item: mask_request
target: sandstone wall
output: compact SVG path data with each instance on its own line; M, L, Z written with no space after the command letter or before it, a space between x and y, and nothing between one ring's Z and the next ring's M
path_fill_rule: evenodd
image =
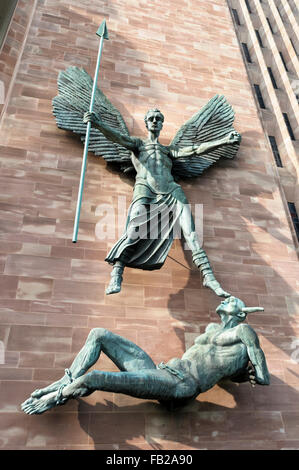
M255 449L298 448L299 405L298 358L298 263L270 150L261 126L227 5L224 0L167 0L160 2L137 0L88 1L84 0L39 0L30 2L19 1L13 26L21 14L24 33L17 48L19 61L10 73L13 80L1 123L0 138L0 215L1 219L0 268L0 339L5 343L5 364L0 366L0 443L2 448L51 449ZM182 184L191 203L204 203L204 245L216 273L224 288L251 305L265 306L265 312L250 315L249 322L259 334L272 376L272 386L251 388L249 384L225 384L199 396L193 404L175 413L168 412L153 401L143 401L116 394L97 393L40 416L27 416L20 411L20 404L33 390L59 378L81 347L91 327L105 327L136 342L158 362L180 356L210 321L217 321L214 311L219 299L201 286L200 276L192 267L189 255L177 240L163 269L156 272L126 270L122 294L107 297L104 293L110 270L103 259L115 240L99 240L95 237L96 211L100 204L113 204L116 211L118 194L130 202L132 183L107 167L99 158L89 155L78 244L72 244L71 237L83 147L70 133L58 129L53 118L51 100L57 93L57 73L71 65L82 66L93 75L98 45L96 30L104 17L107 21L110 39L105 43L100 80L102 89L122 113L132 134L144 137L143 115L148 108L158 106L166 116L161 143L169 143L176 130L216 93L224 94L236 111L236 129L244 135L238 158L211 169L202 177ZM14 62L14 55L7 44L0 55L0 64ZM97 368L116 370L111 362L103 357Z

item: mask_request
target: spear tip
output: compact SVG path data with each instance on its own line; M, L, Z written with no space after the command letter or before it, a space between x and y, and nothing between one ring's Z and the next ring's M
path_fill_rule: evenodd
M109 39L108 35L108 31L106 23L106 20L103 20L103 21L99 27L96 33L98 36L103 37L108 40Z

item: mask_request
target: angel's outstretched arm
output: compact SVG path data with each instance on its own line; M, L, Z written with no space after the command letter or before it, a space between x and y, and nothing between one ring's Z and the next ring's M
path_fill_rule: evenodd
M231 144L240 141L241 137L239 133L234 131L221 139L203 143L199 145L194 145L177 149L173 151L174 158L187 157L193 155L198 155L203 154L209 151L225 144Z
M83 121L86 123L90 121L93 127L99 129L106 138L111 141L119 144L129 150L134 151L137 147L137 140L131 137L116 131L109 126L103 123L99 117L94 113L88 111L84 115Z

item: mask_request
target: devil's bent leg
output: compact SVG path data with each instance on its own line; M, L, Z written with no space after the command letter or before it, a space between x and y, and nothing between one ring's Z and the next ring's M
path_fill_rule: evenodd
M74 380L84 375L92 365L94 365L99 358L101 351L103 351L117 366L120 370L124 371L146 369L155 369L155 364L147 354L140 348L132 342L103 328L94 328L89 334L85 344L79 352L68 370L70 377ZM67 375L59 380L44 388L34 391L32 397L37 398L54 391L58 390L61 385L67 384L71 381Z
M152 360L149 355L133 342L106 329L97 328L92 331L97 341L99 341L101 345L101 349L121 371L133 371L145 369L156 369L156 365Z

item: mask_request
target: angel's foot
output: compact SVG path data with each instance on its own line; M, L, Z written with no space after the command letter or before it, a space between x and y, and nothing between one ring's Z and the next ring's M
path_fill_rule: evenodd
M114 275L116 276L112 276L110 281L109 285L106 290L106 295L108 295L120 292L121 291L122 277L121 275Z
M57 405L57 396L58 392L54 390L54 392L49 393L40 397L41 398L33 398L31 397L22 404L21 407L24 412L31 415L34 414L41 414Z
M109 285L106 290L106 295L117 293L121 291L121 286L123 278L122 275L125 267L123 263L119 261L114 265L111 275L111 279Z
M218 281L214 278L215 279L204 279L203 282L203 286L206 287L210 288L217 296L224 297L230 297L231 294L223 290Z

